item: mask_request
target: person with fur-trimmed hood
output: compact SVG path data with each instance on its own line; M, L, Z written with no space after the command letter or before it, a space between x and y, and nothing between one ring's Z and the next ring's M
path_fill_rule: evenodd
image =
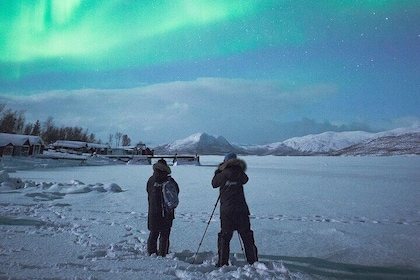
M179 187L175 180L170 176L171 170L164 159L161 159L153 165L153 175L149 178L147 183L148 203L148 228L150 232L147 243L147 250L149 255L156 254L164 257L169 251L169 237L174 217L174 211L170 212L165 211L163 204L162 184L168 180L171 180L176 186L177 191L179 194ZM157 244L159 238L159 251Z
M218 167L212 180L212 184L213 188L219 188L220 194L220 208L221 230L218 234L218 261L216 265L218 267L229 264L230 241L235 230L239 233L244 245L246 258L248 263L252 264L258 260L258 255L253 233L251 229L250 221L249 217L250 213L245 197L244 192L243 185L247 183L249 178L245 172L247 167L245 161L237 158L236 154L230 153L225 156L224 160Z

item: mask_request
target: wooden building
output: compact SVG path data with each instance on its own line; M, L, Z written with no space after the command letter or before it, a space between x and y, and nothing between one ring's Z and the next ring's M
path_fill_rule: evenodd
M38 154L42 154L44 149L45 149L45 145L41 137L37 136L26 135L14 134L0 133L0 156L28 156Z

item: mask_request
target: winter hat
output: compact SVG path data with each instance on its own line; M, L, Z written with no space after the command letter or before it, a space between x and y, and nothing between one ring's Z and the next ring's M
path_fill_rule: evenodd
M171 173L171 169L170 168L167 164L167 162L163 159L161 159L157 161L158 162L153 165L153 170L158 170L163 171L169 174Z
M237 157L238 156L234 153L229 153L225 156L224 161L225 162L231 159L236 159Z

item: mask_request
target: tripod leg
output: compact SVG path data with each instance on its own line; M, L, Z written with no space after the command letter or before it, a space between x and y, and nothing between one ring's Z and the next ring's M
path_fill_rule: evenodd
M215 204L213 210L209 219L206 227L200 242L198 246L197 250L194 256L194 258L192 264L195 264L195 261L198 253L203 241L208 228L214 213L218 203L220 199L220 192L219 195Z

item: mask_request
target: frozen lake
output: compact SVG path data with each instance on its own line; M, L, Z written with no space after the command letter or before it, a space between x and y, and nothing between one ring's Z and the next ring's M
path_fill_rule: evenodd
M420 157L300 157L248 156L242 158L247 162L249 181L245 186L246 197L251 211L251 223L261 259L283 261L286 268L311 275L306 266L320 266L338 263L368 270L381 266L381 273L386 273L386 269L395 267L411 269L418 272L420 268ZM63 216L79 215L88 220L102 219L103 223L123 223L137 229L143 239L147 238L147 205L146 182L152 172L151 165L118 165L97 167L82 167L20 171L9 175L36 182L67 182L78 179L86 184L105 183L116 183L125 191L121 193L94 195L67 195L58 202L69 206ZM196 251L219 192L211 188L211 180L217 165L223 158L219 156L201 156L202 166L180 165L172 168L173 176L180 186L180 204L177 209L171 236L171 251L176 253ZM218 207L199 252L217 252L216 238L219 226ZM18 193L8 197L4 194L0 195L1 203L11 202L23 204L33 203L33 196L23 196ZM231 252L241 253L238 238L234 236L231 243ZM97 223L92 225L92 232L98 232ZM112 240L112 234L107 232L103 234Z

